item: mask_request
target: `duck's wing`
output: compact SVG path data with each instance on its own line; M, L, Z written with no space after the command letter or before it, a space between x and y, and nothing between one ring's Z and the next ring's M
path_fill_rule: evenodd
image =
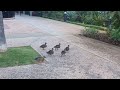
M43 47L43 45L39 46L42 47Z

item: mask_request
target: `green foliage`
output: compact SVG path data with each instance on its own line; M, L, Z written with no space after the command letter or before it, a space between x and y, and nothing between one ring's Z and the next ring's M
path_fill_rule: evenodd
M109 11L76 11L77 15L77 20L80 22L87 24L96 25L100 26L104 26L105 21L109 19L110 13Z
M64 12L62 11L39 11L40 15L41 16L47 18L58 20L62 20L63 18L63 16Z
M117 29L120 27L120 11L114 11L112 14L112 28Z
M67 11L68 19L70 21L76 21L77 15L75 11Z
M93 28L85 28L87 29L83 31L83 34L88 37L95 38L97 38L98 34L98 30Z
M109 34L110 34L110 39L114 40L115 41L120 41L120 27L119 29L115 29L111 30Z

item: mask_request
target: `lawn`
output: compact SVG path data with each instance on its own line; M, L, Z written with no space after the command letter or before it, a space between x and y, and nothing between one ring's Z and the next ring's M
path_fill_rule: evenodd
M2 53L0 53L0 67L8 67L15 66L24 65L31 64L35 63L35 62L34 58L39 55L34 49L31 48L33 47L27 46L23 47L19 47L13 48L8 48L8 50L6 52Z

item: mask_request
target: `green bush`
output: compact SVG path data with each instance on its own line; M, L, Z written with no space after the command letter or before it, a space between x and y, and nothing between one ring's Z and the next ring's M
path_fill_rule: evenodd
M75 11L67 11L68 19L70 21L76 21L77 15Z
M110 40L111 39L115 41L120 41L120 28L118 29L114 29L109 32L110 36Z
M83 31L83 35L87 36L88 37L94 38L98 38L98 30L94 28L85 28L87 29Z
M64 12L62 11L41 11L43 12L39 11L42 13L42 17L43 17L56 20L63 20L63 16Z
M100 26L104 26L105 21L108 20L111 15L110 11L76 11L77 15L77 20L81 22L82 24L84 22L86 24L96 25Z
M120 11L113 11L112 15L113 13L112 18L112 28L117 29L120 27Z

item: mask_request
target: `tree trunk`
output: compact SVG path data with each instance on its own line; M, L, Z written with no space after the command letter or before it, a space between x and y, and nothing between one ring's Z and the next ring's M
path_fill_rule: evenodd
M4 31L3 18L2 11L0 11L0 52L5 52L7 49L6 45L6 41Z

